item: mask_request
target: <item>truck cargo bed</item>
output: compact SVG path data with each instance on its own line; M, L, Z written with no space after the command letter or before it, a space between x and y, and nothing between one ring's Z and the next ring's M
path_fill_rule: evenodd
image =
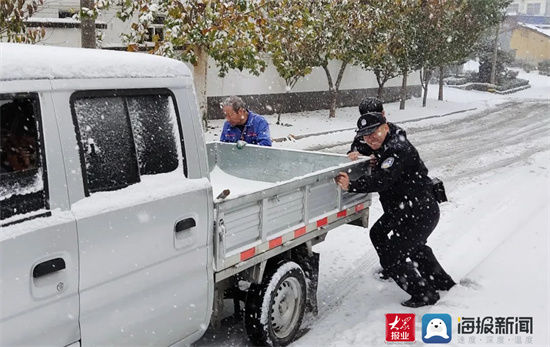
M242 263L293 240L300 238L307 239L307 234L321 229L326 231L342 223L335 223L342 219L349 221L360 217L360 212L370 205L370 196L366 194L351 194L341 191L333 181L339 171L347 171L352 178L361 175L369 166L365 160L350 162L346 155L332 154L247 145L239 150L235 144L214 142L207 144L207 148L214 199L215 229L215 270L220 271ZM225 199L215 199L224 189L229 189L230 193Z

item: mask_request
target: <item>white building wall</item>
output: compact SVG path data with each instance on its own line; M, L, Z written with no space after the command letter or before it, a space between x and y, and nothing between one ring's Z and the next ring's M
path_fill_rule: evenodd
M96 22L107 25L107 29L96 29L97 32L103 32L103 38L102 47L108 48L113 47L119 48L124 46L121 39L121 33L129 32L131 21L123 22L116 17L116 9L109 9L101 13ZM38 44L72 47L81 47L80 28L54 28L48 27L46 30L46 37ZM80 5L80 0L46 0L44 6L41 7L32 18L35 19L43 19L50 22L54 21L59 18L59 11L62 10L78 12Z
M47 28L45 38L38 43L42 45L60 46L67 47L80 47L81 39L80 29L76 28Z
M274 66L270 62L264 72L257 77L245 71L232 70L223 78L219 77L215 62L211 59L209 63L209 67L207 79L207 96L242 95L267 94L273 94L284 93L287 91L285 81L278 74ZM348 65L345 70L341 85L340 90L354 89L377 88L378 86L375 76L371 71L367 71L357 66ZM290 92L307 92L324 91L328 90L328 82L324 69L319 67L313 69L312 73L299 80ZM333 81L335 81L340 66L340 62L332 62L328 65L332 75ZM420 82L418 73L410 73L408 81L408 85L418 85ZM402 78L400 76L390 80L386 84L387 87L396 87L401 85Z
M542 16L550 16L550 13L548 13L550 7L549 4L550 0L513 0L510 5L509 9L517 7L517 13L514 11L508 11L509 14L516 14L527 15L527 8L529 4L540 4L540 9L538 13L531 14L531 15Z
M36 14L32 17L51 18L58 18L58 10L73 10L77 11L80 7L80 0L44 0L44 5L40 7Z

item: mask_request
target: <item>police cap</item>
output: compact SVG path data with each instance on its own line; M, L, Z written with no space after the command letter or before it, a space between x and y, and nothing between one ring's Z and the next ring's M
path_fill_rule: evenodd
M386 122L385 118L381 112L369 112L360 116L357 122L357 131L356 129L357 136L361 136L368 135L374 132L378 127Z

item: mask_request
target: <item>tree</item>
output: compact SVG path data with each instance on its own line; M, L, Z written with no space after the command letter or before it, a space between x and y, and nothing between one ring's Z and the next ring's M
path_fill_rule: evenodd
M95 20L95 15L91 9L95 8L95 4L93 0L80 0L81 12L80 11L81 29L81 47L86 48L96 48L96 43Z
M369 18L368 26L364 26L365 30L360 33L362 37L360 39L361 44L359 53L357 57L357 64L366 70L372 70L375 75L378 86L377 97L383 100L383 92L385 83L392 78L397 77L399 73L397 62L394 56L390 54L390 46L393 39L395 25L393 18L389 18L385 9L392 3L385 1L381 1L376 6L371 9L371 14Z
M407 78L409 73L419 68L421 64L419 55L418 54L419 24L422 19L422 9L419 1L397 0L386 0L381 1L382 11L387 18L391 21L389 30L388 51L394 59L399 71L403 76L400 94L400 109L404 109L407 96Z
M121 9L118 14L122 20L132 20L131 32L123 36L130 52L145 49L151 53L178 59L190 63L194 66L194 79L201 113L206 121L206 88L208 56L215 60L222 78L230 69L247 70L256 76L265 69L266 64L260 56L264 45L259 27L264 20L260 13L264 2L259 0L220 1L199 0L123 0ZM154 22L161 22L165 25L163 35L155 34L150 38L149 29Z
M371 23L375 9L367 2L359 0L350 0L346 1L332 0L326 1L319 1L320 6L314 7L316 18L320 18L321 22L316 27L319 46L319 58L318 62L325 72L329 86L330 98L330 105L329 118L335 117L335 114L340 86L346 67L350 64L357 64L358 57L369 45L368 37L369 33L374 35ZM340 66L335 81L329 69L329 61L334 60L340 61Z
M101 40L101 33L96 33L96 20L103 10L107 10L113 4L118 5L122 0L80 0L80 11L73 17L81 21L81 47L86 48L97 48L98 44Z
M503 18L500 14L509 4L510 0L489 0L485 1L471 0L450 1L442 0L421 0L418 7L419 11L413 11L417 14L416 41L417 58L419 59L420 76L423 93L423 106L426 106L426 101L429 82L436 67L440 69L440 88L439 99L443 98L443 90L442 86L443 72L446 66L466 58L472 51L475 42L485 29L498 23Z
M271 1L267 4L265 25L261 26L266 44L266 49L280 77L284 79L286 84L287 90L291 90L300 79L311 73L318 59L315 49L317 39L314 29L319 19L315 18L310 10L311 2L307 0L283 0L279 1Z
M435 68L441 66L448 57L447 52L443 48L448 48L446 44L452 42L452 31L456 29L450 25L452 16L456 9L457 2L453 1L433 0L422 0L420 6L421 10L420 12L421 20L419 21L418 50L419 57L421 62L420 67L420 78L423 91L423 99L422 104L425 108L427 100L428 86Z
M505 10L511 2L511 0L487 0L483 1L473 0L462 0L456 3L448 24L449 39L442 41L439 51L444 55L440 62L439 68L440 72L439 89L439 100L443 100L443 71L445 67L463 61L475 51L477 42L479 42L485 31L501 22L504 18L503 14Z
M479 68L478 81L486 83L490 83L494 84L498 83L502 83L506 75L506 66L509 66L514 60L513 54L500 49L497 50L497 58L495 63L493 63L494 56L493 47L493 42L490 40L482 40L478 46Z
M34 14L43 4L44 0L34 0L30 1L20 0L0 0L0 41L24 43L35 43L42 39L45 35L45 28L27 28L25 24L26 20Z
M308 5L309 0L282 0L280 1L268 1L265 13L265 20L261 28L266 45L266 51L269 55L280 77L284 79L286 86L285 91L289 93L299 80L312 72L316 59L315 43L316 39L313 28L317 19L313 17ZM280 124L280 119L281 115L279 111L276 124Z
M385 43L382 43L376 47L379 47L373 51L374 55L371 59L370 65L375 75L378 84L377 97L382 100L384 100L384 89L385 83L389 80L398 76L399 74L397 63L394 57L389 54L386 55L382 52L386 52L388 48L387 48ZM364 68L368 69L368 64Z
M366 41L360 42L365 37L364 33L370 29L369 21L373 8L364 1L356 0L341 1L335 0L323 0L311 1L303 0L287 1L269 1L267 15L267 24L264 29L268 50L271 54L277 70L289 87L293 87L298 80L311 72L316 66L323 69L327 78L330 96L330 106L329 117L334 118L335 114L340 87L346 67L350 64L357 63L357 57ZM331 71L328 63L337 61L339 65L335 77Z

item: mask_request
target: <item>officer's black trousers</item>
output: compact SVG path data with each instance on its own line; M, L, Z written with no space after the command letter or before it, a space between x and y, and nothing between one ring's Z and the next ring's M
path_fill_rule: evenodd
M450 276L445 272L435 257L430 247L426 244L428 236L432 233L438 223L440 214L438 205L432 198L421 202L417 200L412 201L412 206L408 204L402 209L393 209L385 212L382 216L372 227L370 233L371 240L379 256L382 267L395 281L405 291L415 297L420 297L434 295L436 289L449 289L454 283Z

